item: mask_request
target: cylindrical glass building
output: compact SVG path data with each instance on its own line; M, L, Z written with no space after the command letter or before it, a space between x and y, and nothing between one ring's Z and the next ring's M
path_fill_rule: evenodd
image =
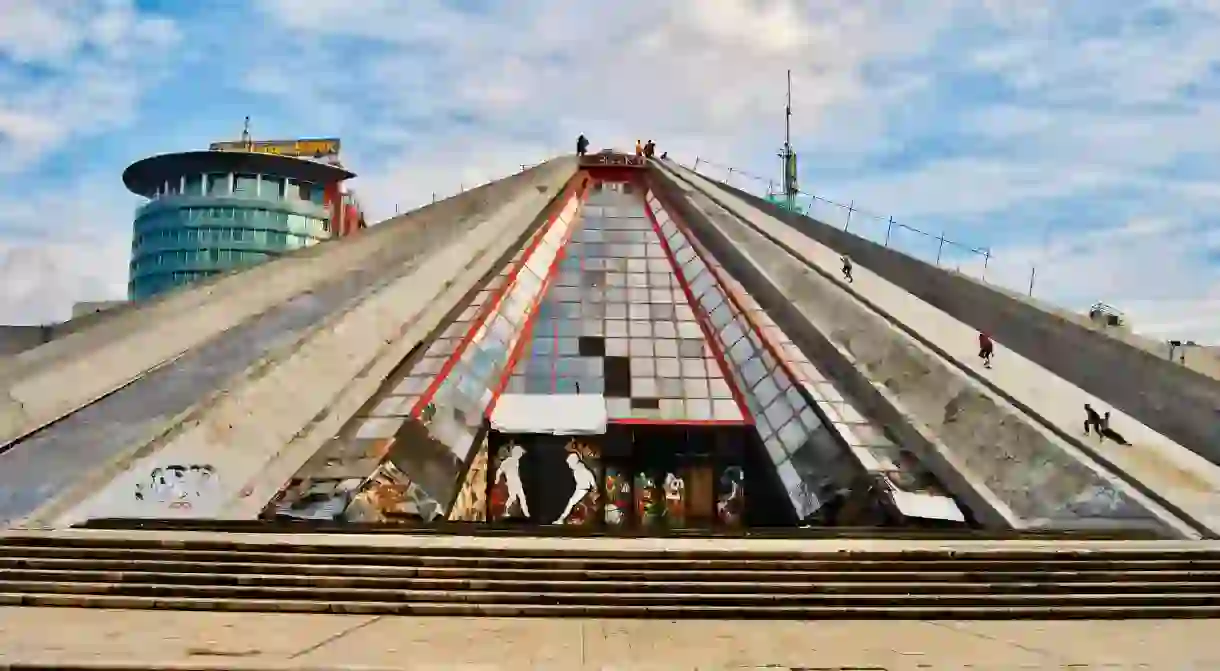
M141 300L218 273L252 265L332 237L337 217L342 216L343 206L338 184L354 174L342 168L314 161L263 153L222 151L197 151L156 156L138 161L123 171L123 182L129 190L150 200L137 209L134 226L128 290L130 300Z

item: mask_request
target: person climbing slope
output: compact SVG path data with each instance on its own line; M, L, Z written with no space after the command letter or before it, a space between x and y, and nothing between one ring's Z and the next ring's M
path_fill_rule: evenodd
M978 337L979 345L979 356L983 361L984 368L990 369L993 356L994 356L994 345L992 340L989 335L984 332L980 332Z

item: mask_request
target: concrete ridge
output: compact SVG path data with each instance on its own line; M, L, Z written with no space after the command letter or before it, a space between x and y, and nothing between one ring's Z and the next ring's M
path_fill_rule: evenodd
M1208 520L1176 503L1169 496L1154 489L1126 470L1121 468L1078 437L1069 433L1004 388L961 361L927 336L919 332L850 286L835 282L836 286L867 306L901 332L936 354L940 360L976 385L988 391L1020 414L1029 418L1037 428L1062 442L1061 448L1067 447L1066 455L1073 457L1102 478L1111 480L1131 494L1160 520L1180 532L1198 533L1211 538L1220 537L1220 532ZM707 188L698 185L685 176L679 177L720 207L731 213L760 234L820 274L826 275L825 270L770 233L760 230L751 222L747 221L719 197L708 192ZM695 176L714 188L722 186L698 175ZM817 245L823 244L812 238L806 238ZM752 207L743 199L744 207ZM762 216L771 216L761 211ZM913 300L922 300L912 295ZM726 191L725 195L734 195Z

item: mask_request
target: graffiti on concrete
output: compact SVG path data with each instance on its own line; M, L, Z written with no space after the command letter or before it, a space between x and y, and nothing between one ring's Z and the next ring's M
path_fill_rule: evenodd
M137 483L134 494L137 501L167 505L170 509L189 510L198 502L214 495L219 484L215 467L210 464L195 464L181 465L176 464L154 468L149 474L147 478Z

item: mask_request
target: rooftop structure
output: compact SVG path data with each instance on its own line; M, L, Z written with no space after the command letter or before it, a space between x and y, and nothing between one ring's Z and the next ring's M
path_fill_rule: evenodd
M350 195L343 192L341 183L355 175L338 164L338 140L256 143L247 140L239 143L216 143L211 150L166 154L139 160L124 171L123 182L129 190L150 200L136 211L130 267L129 298L138 301L213 275L260 263L287 252L359 230L365 225ZM311 152L323 161L294 157L302 151Z

